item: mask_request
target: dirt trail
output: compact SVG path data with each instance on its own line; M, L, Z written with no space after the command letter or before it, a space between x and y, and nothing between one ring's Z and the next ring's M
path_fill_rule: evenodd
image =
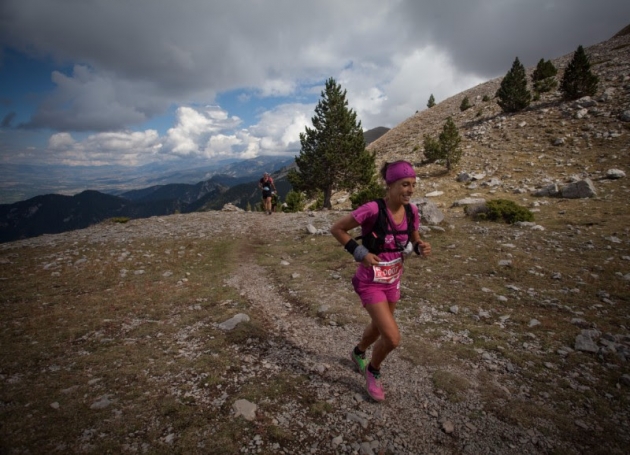
M551 445L540 436L533 438L520 428L510 426L485 413L476 391L472 392L461 402L452 403L443 395L435 395L430 371L422 366L415 366L403 359L395 352L386 359L383 370L386 399L384 403L375 403L367 395L363 378L355 369L349 357L349 352L359 339L363 326L358 324L347 324L341 327L326 325L302 312L283 297L281 289L271 281L265 268L255 263L249 245L244 243L241 262L235 274L226 279L226 283L238 290L267 323L274 340L270 349L261 349L258 361L295 374L308 375L310 381L307 385L320 399L329 402L331 411L325 416L325 424L305 421L302 413L294 412L302 417L289 424L294 434L302 434L311 447L311 453L416 454L421 453L443 454L462 453L517 453L526 454L545 453ZM262 220L254 222L251 232L261 232ZM472 371L456 372L474 381ZM447 435L444 427L453 424L455 431ZM445 370L455 370L446 364L440 367ZM474 423L469 419L473 413L476 417Z

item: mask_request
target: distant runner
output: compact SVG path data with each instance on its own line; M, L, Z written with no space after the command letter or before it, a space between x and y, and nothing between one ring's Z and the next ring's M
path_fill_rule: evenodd
M271 203L272 196L272 192L276 192L276 188L272 178L266 171L263 176L259 181L258 185L262 192L262 197L264 209L267 215L272 215L272 201Z

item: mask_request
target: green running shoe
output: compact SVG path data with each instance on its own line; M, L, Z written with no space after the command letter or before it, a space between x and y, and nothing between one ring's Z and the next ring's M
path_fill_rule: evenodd
M351 352L351 358L353 362L356 366L361 374L365 374L365 371L368 363L365 358L365 353L360 355L358 355L354 354L354 348Z

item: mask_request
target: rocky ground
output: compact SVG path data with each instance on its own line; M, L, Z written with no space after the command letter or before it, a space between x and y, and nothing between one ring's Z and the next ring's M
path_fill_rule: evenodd
M127 453L356 453L364 454L471 453L624 453L628 443L630 385L627 362L630 344L627 317L629 283L623 274L608 276L592 287L583 284L540 250L537 258L502 277L500 260L522 261L517 250L548 241L550 255L570 254L576 233L492 224L478 226L455 209L448 211L446 229L429 231L425 237L434 244L434 258L410 262L397 315L403 336L402 347L388 358L383 370L387 397L385 403L373 403L364 391L364 380L354 369L348 355L367 320L349 286L353 264L325 231L342 212L279 214L216 212L136 220L124 225L106 223L83 230L2 245L0 260L6 297L3 306L3 347L23 352L17 360L5 353L1 363L3 453L54 451L68 453L98 453L109 450ZM128 284L156 286L168 304L163 315L139 315L124 303L100 316L93 330L77 328L71 340L45 346L37 336L42 313L52 306L42 297L22 298L22 305L32 305L30 331L24 326L25 316L18 317L20 302L9 297L27 275L41 273L39 295L67 291L70 278L94 269L93 286L111 264L120 293ZM191 260L208 261L215 254L200 247L206 239L235 245L234 267L218 281L222 294L232 289L236 300L219 300L218 291L200 288L185 298L170 296L212 276L197 275ZM611 239L603 232L585 232L578 241L610 246L608 261L621 271L630 257L630 237L627 229ZM491 251L492 270L488 272L473 258L482 252L455 247L463 238L501 247ZM65 411L85 416L78 421L63 417L68 433L43 439L26 433L55 427L54 416ZM172 409L159 404L155 413L142 401L142 393L173 399ZM161 351L178 353L166 362L178 366L174 372L156 372ZM237 332L250 319L257 321L240 336L213 345L225 333ZM74 306L89 305L89 298L77 283ZM144 412L143 419L116 431L111 427ZM173 418L193 408L202 421ZM150 247L166 239L175 242L164 252ZM65 314L58 303L59 312L52 321L62 330ZM138 348L156 363L131 359ZM125 348L126 355L112 357L103 348ZM585 331L590 345L583 349L575 345ZM42 374L51 390L42 394ZM571 299L577 292L585 302L583 306ZM82 360L90 357L97 362L81 367ZM176 256L168 266L158 258ZM206 358L210 364L185 364ZM220 306L234 306L233 311L224 312ZM35 257L34 266L27 266L27 258ZM317 263L325 256L324 269Z

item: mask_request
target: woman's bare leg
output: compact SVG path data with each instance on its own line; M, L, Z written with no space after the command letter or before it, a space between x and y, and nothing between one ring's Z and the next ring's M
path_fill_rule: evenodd
M391 351L392 351L399 345L400 339L400 333L396 322L393 316L396 305L396 303L381 302L374 304L369 304L365 306L372 319L370 323L365 329L361 340L358 346L360 350L365 351L374 343L374 348L371 359L372 368L379 369L381 363Z

